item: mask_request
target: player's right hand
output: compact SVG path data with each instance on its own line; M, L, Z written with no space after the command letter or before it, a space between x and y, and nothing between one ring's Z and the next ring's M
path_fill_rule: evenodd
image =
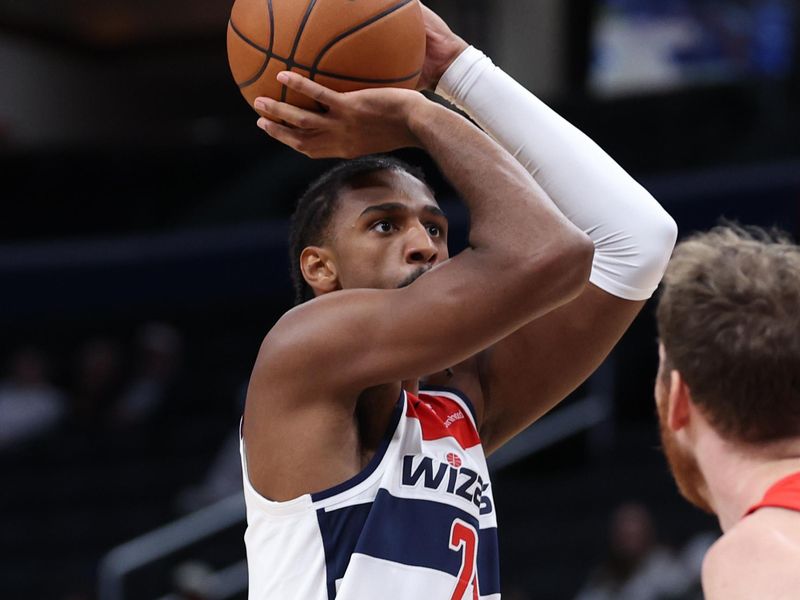
M441 17L421 3L426 32L426 55L420 79L418 83L418 89L434 91L441 77L458 56L468 47L468 43L454 33Z
M278 80L289 88L314 100L326 108L325 112L314 112L268 98L256 98L255 107L264 116L258 120L258 126L275 139L312 158L349 158L390 151L402 147L419 146L419 141L411 131L410 120L415 108L428 100L416 91L392 88L371 89L342 93L331 90L296 73L283 72L278 75Z

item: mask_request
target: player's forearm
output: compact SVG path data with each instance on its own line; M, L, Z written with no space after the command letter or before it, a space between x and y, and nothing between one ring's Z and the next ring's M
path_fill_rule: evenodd
M476 49L470 47L451 66L440 81L437 92L463 109L502 146L538 181L565 215L592 238L596 248L591 281L609 293L631 300L641 300L650 296L660 280L670 255L677 233L674 222L646 190L635 181L607 154L584 134L553 111L496 66Z
M509 253L524 256L536 253L536 248L557 248L565 245L585 243L585 236L563 216L544 191L530 176L513 157L467 120L451 111L426 100L413 111L410 126L421 145L437 163L444 174L456 188L469 209L471 217L470 244L474 249Z

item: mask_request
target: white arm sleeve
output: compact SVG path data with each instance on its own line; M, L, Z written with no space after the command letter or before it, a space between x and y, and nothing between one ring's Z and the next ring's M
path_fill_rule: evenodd
M653 197L596 144L496 66L479 50L469 46L453 63L440 80L436 93L450 101L465 112L528 170L566 216L594 240L595 252L590 282L611 294L627 300L644 300L651 296L660 282L677 238L677 225Z

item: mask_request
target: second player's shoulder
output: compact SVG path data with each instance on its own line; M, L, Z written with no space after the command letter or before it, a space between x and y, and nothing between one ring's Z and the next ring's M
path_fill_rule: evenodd
M800 514L780 509L763 509L736 524L710 548L703 563L703 586L707 600L742 600L754 598L765 600L788 600L796 598L796 590L800 588L800 570L796 569L800 561ZM787 523L787 519L796 523Z

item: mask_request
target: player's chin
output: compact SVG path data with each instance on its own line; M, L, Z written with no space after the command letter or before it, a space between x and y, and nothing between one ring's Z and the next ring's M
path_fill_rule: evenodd
M420 277L429 271L431 269L428 267L420 267L409 274L396 286L398 289L406 287L410 285L416 281Z

